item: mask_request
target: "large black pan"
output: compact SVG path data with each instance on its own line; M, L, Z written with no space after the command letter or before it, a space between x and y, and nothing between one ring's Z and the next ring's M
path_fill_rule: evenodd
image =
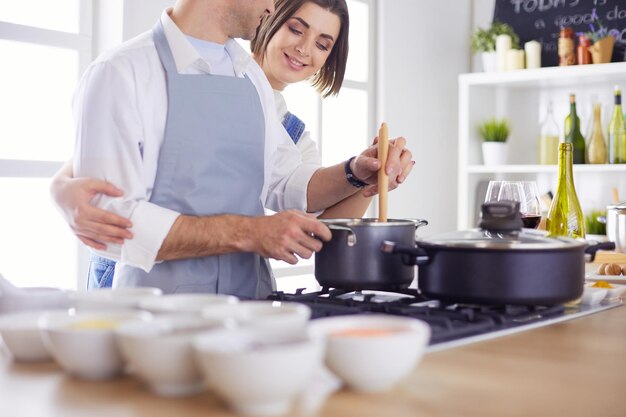
M586 251L592 260L597 250L615 248L611 243L589 246L584 242L567 238L549 238L534 230L521 228L522 224L518 213L519 203L503 204L484 204L482 228L417 241L416 245L405 245L394 242L385 242L382 249L389 253L404 254L403 261L408 265L418 265L418 287L425 295L439 299L466 303L543 305L558 304L574 300L582 296L585 270L584 266Z
M379 222L378 219L366 218L364 219L335 219L322 221L332 230L332 240L324 243L322 250L315 255L315 275L318 282L325 287L359 290L364 289L389 289L407 287L413 281L415 274L415 267L402 262L402 255L385 253L380 250L383 241L392 241L402 245L415 247L416 231L419 227L428 224L426 220L406 219L391 219L386 222Z

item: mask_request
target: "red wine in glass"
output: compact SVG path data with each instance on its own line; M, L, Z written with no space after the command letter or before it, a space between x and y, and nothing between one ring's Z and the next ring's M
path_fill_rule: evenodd
M521 217L523 223L523 227L526 228L530 228L535 229L539 226L541 219L541 215L529 214L522 214Z

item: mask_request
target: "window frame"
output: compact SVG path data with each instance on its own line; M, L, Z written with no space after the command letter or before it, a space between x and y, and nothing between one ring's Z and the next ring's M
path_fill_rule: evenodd
M79 29L77 33L73 33L8 22L0 21L0 39L38 45L62 48L76 51L78 55L78 67L77 75L81 76L94 57L93 32L93 0L80 0L79 5ZM4 159L0 158L0 178L51 178L66 161L48 160L26 160ZM76 282L77 288L86 283L86 276L79 271L86 271L88 264L88 252L78 240L76 240L77 263L76 268L77 273Z

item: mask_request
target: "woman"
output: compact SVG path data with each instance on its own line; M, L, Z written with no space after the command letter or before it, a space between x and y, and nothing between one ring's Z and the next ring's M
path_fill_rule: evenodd
M349 21L347 5L344 0L277 0L275 13L262 22L251 45L253 56L262 68L275 92L277 110L285 128L300 151L304 162L320 164L320 155L309 133L304 130L304 123L288 111L281 92L289 84L308 79L323 97L338 94L343 81L347 62ZM115 197L124 194L110 183L89 178L73 179L72 165L69 161L54 178L51 187L51 193L73 231L83 243L96 249L106 249L105 243L123 244L123 239L132 239L132 233L128 230L132 225L129 220L91 205L92 198L99 193ZM365 187L364 191L355 194L325 210L320 216L328 218L349 217L362 217L376 191L374 187ZM88 288L111 286L115 262L93 255L90 266ZM410 151L405 151L402 155L403 166L407 167L397 178L397 183L402 183L412 168Z

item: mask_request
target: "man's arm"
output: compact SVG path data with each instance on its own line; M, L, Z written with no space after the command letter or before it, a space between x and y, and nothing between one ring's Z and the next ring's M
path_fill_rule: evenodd
M157 255L157 260L171 260L209 256L235 252L253 252L262 256L285 261L291 264L297 263L296 255L306 259L321 249L322 243L319 239L326 241L330 240L331 234L328 228L313 217L290 209L271 216L250 217L237 215L226 215L199 217L181 215L177 218L164 241Z

